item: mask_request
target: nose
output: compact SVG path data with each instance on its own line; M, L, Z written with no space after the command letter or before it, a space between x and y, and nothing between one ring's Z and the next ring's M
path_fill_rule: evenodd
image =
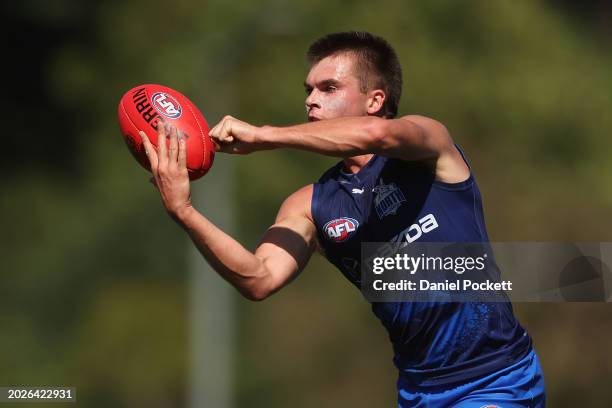
M315 87L310 93L307 97L305 101L306 107L308 111L312 110L314 108L320 108L320 104L318 103L317 94L317 90Z

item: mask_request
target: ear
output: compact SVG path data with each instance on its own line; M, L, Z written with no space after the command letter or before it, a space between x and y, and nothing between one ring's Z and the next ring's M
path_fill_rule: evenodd
M386 96L383 90L379 89L375 89L377 90L370 91L367 102L367 114L374 115L382 109Z

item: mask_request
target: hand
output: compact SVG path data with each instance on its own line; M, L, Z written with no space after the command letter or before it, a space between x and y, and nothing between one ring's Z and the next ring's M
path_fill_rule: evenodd
M190 196L190 185L186 163L186 145L184 140L178 137L177 128L160 122L158 126L158 135L157 152L144 132L139 132L148 158L153 176L151 180L160 192L163 204L172 218L179 220L183 214L192 208ZM167 147L167 140L169 136L169 147Z
M233 154L247 154L256 151L270 149L272 146L263 143L260 136L262 128L257 127L244 122L230 116L226 116L208 132L210 136L216 144L216 151Z

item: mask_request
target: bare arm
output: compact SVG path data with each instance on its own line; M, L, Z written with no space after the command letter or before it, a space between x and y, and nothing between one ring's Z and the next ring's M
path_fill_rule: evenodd
M295 148L338 157L349 157L373 153L408 160L431 160L435 162L436 175L438 180L450 182L462 181L469 175L469 171L456 148L448 131L441 123L427 117L416 115L410 115L395 119L384 119L374 116L346 117L306 123L288 127L256 127L228 116L212 129L210 134L219 144L221 152L244 154L254 151L284 147Z
M398 157L410 160L418 160L434 157L444 148L443 144L448 142L442 132L430 131L407 118L393 119L383 119L372 115L362 117L345 117L323 121L311 122L283 128L275 127L266 127L261 130L261 137L263 141L278 147L289 147L302 149L333 156L348 157L372 153L393 157Z
M246 297L252 300L262 300L286 285L303 270L314 250L315 226L304 213L304 203L309 202L313 186L308 186L291 195L281 206L275 222L264 234L255 252L251 253L240 244L213 224L200 213L193 209L179 218L179 223L187 232L198 249L209 263L220 275L234 286Z
M255 253L250 252L239 243L212 223L191 205L189 180L185 163L186 159L186 148L184 142L178 140L176 128L172 128L169 135L163 125L158 127L158 153L143 132L140 133L150 162L155 184L159 191L164 205L170 216L184 228L198 249L209 263L220 275L234 286L246 297L252 300L262 300L285 285L302 270L313 252L315 239L315 227L310 218L310 204L312 193L312 185L302 188L288 198L281 207L275 223L265 234ZM170 138L169 149L166 148L166 136Z

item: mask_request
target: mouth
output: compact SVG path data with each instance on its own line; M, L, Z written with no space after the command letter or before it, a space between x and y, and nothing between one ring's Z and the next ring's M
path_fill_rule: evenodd
M308 121L311 122L317 121L321 120L321 119L315 116L313 116L309 115L308 117Z

